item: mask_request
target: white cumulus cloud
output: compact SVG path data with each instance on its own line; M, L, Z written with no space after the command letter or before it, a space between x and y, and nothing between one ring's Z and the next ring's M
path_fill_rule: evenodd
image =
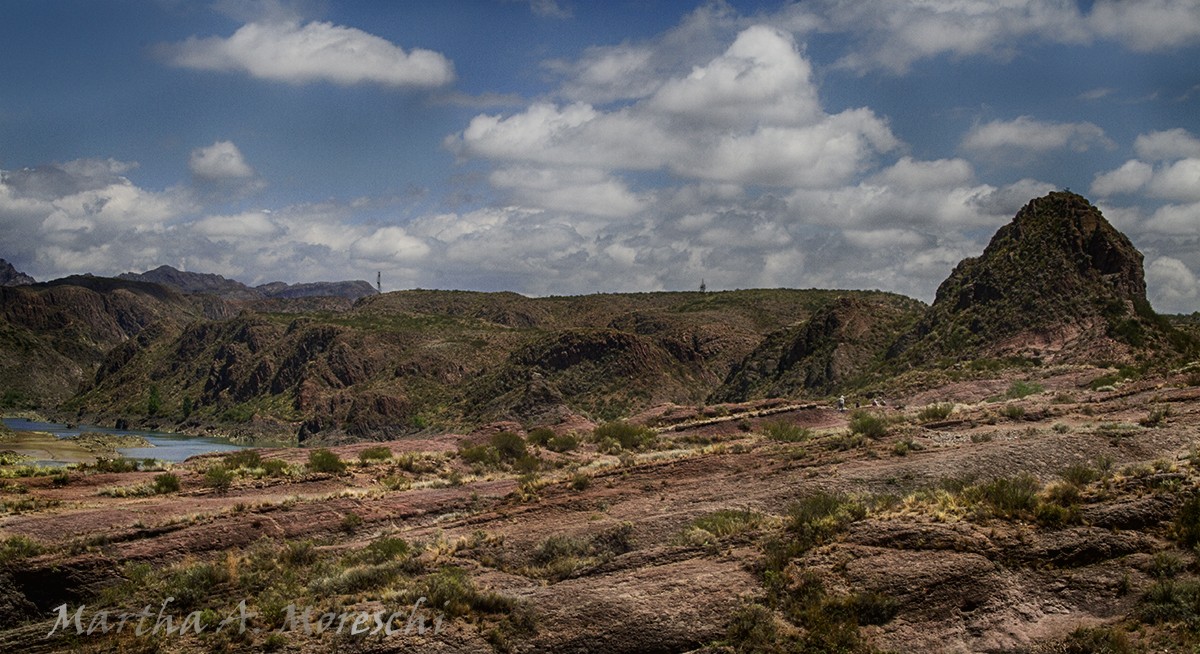
M452 63L441 53L419 48L408 51L382 38L355 28L320 22L281 21L265 23L247 23L229 37L190 38L180 43L164 45L161 49L170 64L190 69L241 72L259 78L296 84L324 81L342 85L370 83L399 87L439 87L451 83L455 76Z
M1100 127L1090 122L1069 123L1040 121L1028 116L1022 116L1009 121L997 120L974 126L962 140L962 148L986 156L1005 156L1009 153L1018 152L1033 154L1065 149L1082 152L1094 147L1111 148L1115 146Z
M230 141L218 141L209 146L198 148L191 152L188 163L190 172L197 178L208 181L214 181L251 178L255 176L255 171L247 163L238 147Z

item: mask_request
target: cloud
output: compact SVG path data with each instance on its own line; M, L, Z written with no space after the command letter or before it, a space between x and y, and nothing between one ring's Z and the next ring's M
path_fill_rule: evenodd
M572 12L560 6L556 0L527 0L531 10L536 15L544 17L564 19L572 17Z
M241 152L234 143L227 141L218 141L209 146L198 148L191 152L188 163L190 172L197 178L206 181L234 180L251 178L255 176L255 172L246 162Z
M862 73L878 70L904 75L918 62L942 56L961 58L977 55L1006 61L1020 54L1031 43L1088 44L1098 40L1111 41L1135 51L1164 51L1200 43L1200 15L1195 0L1097 0L1087 12L1072 0L958 0L954 2L930 2L926 0L894 0L884 3L848 2L841 0L811 0L791 5L778 13L779 20L799 30L851 35L851 43L836 65Z
M1137 160L1129 160L1117 169L1103 173L1097 174L1091 186L1091 192L1101 197L1108 197L1113 195L1134 193L1144 188L1153 176L1153 166Z
M962 149L984 156L1005 157L1015 152L1030 155L1065 149L1083 152L1095 147L1112 148L1116 145L1107 137L1101 128L1090 122L1066 123L1040 121L1028 116L1022 116L1010 121L996 120L973 127L964 138L961 144Z
M1187 158L1200 158L1200 140L1183 128L1170 129L1172 130L1157 131L1139 135L1136 139L1134 145L1135 151L1141 159L1150 161L1173 160Z
M781 186L823 186L842 183L869 167L877 154L889 151L899 145L886 123L868 109L850 109L830 116L820 109L810 67L790 36L774 28L755 26L744 29L724 51L688 72L645 87L654 90L633 104L608 110L581 101L565 105L542 101L510 116L481 114L472 119L465 130L446 139L446 146L464 158L479 157L499 162L631 171L666 171L685 179L752 185Z
M1200 202L1189 204L1169 204L1158 207L1141 226L1145 231L1182 236L1192 236L1200 233Z
M1197 310L1197 301L1200 296L1200 282L1192 271L1184 262L1170 256L1159 256L1146 267L1146 279L1151 292L1149 298L1153 306L1161 312L1192 312Z
M1137 51L1161 51L1189 45L1200 42L1200 8L1194 0L1139 0L1135 2L1124 0L1097 0L1087 20L1088 27L1099 37L1112 39Z
M395 87L439 87L447 85L454 80L453 64L440 53L419 48L408 51L384 39L354 28L323 22L304 23L288 21L245 24L229 37L190 38L180 43L160 45L160 51L170 65L199 70L243 72L257 78L296 84L324 81L342 85L372 83Z

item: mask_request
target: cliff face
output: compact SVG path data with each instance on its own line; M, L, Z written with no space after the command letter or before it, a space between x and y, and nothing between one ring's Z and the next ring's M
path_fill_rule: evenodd
M1069 192L1056 192L1029 202L1009 224L999 229L980 257L964 259L941 285L927 314L890 349L889 358L915 364L936 360L975 358L981 356L1028 356L1048 361L1129 360L1138 349L1165 343L1171 330L1152 310L1147 301L1141 253L1084 198Z

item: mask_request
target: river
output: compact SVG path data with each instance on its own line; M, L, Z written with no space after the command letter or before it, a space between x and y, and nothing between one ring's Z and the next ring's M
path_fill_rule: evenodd
M166 462L180 462L193 455L242 449L246 447L221 438L135 430L121 430L82 424L73 426L46 422L34 421L22 418L2 418L3 425L15 431L27 431L48 432L59 438L65 438L85 433L97 433L140 436L151 443L153 447L116 448L118 452L127 458L138 459L151 458Z

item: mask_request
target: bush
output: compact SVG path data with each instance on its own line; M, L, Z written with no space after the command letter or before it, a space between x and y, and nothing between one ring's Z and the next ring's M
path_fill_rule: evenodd
M1034 477L1026 472L1014 477L1003 477L970 487L965 492L969 499L986 503L991 509L994 515L1011 518L1025 517L1033 513L1038 505L1037 493L1041 490L1041 483Z
M1005 395L1008 399L1019 399L1034 394L1043 392L1044 388L1041 384L1034 382L1030 382L1019 380L1015 380L1010 385Z
M353 512L347 512L343 517L339 526L342 531L348 533L354 533L364 522L362 517Z
M223 459L225 466L232 470L240 468L252 469L261 467L262 463L261 455L257 450L251 449L243 449L224 455Z
M570 487L576 491L583 491L590 487L591 481L591 477L583 473L575 473L570 480Z
M23 535L12 535L0 542L0 564L9 563L41 554L45 549L41 544Z
M579 445L579 440L573 433L565 433L564 434L552 436L546 443L546 447L552 451L560 453L575 450Z
M1109 627L1080 627L1070 634L1060 651L1064 654L1132 654L1134 651L1126 635L1119 630Z
M1173 414L1169 405L1153 407L1146 417L1139 420L1139 424L1145 427L1158 427L1165 423L1167 419Z
M531 430L526 437L528 443L544 447L555 437L554 431L548 428L543 427Z
M788 531L796 536L796 544L800 552L828 542L835 536L843 531L852 523L866 517L866 507L860 502L842 494L819 491L791 504L788 509Z
M153 480L153 489L156 494L166 494L178 492L181 488L179 477L173 473L167 472L156 475Z
M1075 463L1063 470L1060 475L1064 480L1078 487L1082 487L1099 479L1100 475L1099 471L1086 464L1080 463Z
M392 452L387 446L374 446L362 450L359 454L359 460L364 463L372 461L386 461L392 459Z
M1192 579L1184 580L1160 580L1150 587L1142 598L1139 613L1142 620L1152 623L1181 621L1192 622L1200 618L1200 581Z
M811 430L800 426L782 421L771 421L762 426L763 432L766 437L775 441L792 443L805 441L811 438L812 434Z
M1176 538L1187 548L1193 548L1200 544L1200 495L1194 495L1181 505L1175 521L1174 530Z
M346 467L345 463L341 461L337 454L327 449L321 448L310 452L308 458L308 468L314 472L318 472L338 474L344 472Z
M500 463L500 458L496 449L489 445L478 445L461 448L458 453L465 463L487 467L495 466Z
M278 459L270 459L263 461L262 466L261 466L268 477L278 477L285 476L287 471L288 465L285 461Z
M204 485L220 493L228 491L232 484L234 474L222 465L211 466L205 473L204 480Z
M713 537L721 539L742 534L757 528L762 522L763 518L760 514L748 510L725 509L701 516L693 520L689 529L685 531L684 538L695 544L701 544L711 541Z
M1026 411L1024 407L1016 404L1007 404L999 411L1002 416L1011 420L1019 420L1024 418Z
M857 410L851 413L849 425L851 433L858 434L874 439L878 439L887 435L888 429L887 419L864 410Z
M526 443L519 435L512 432L505 431L494 434L490 440L491 446L495 449L501 460L506 461L514 461L525 457L527 453Z
M493 614L512 611L515 607L515 602L511 599L495 593L478 591L472 580L463 569L453 566L447 566L437 572L424 578L409 591L410 604L421 597L425 597L427 606L443 610L449 618L465 616L472 610Z
M654 431L644 426L636 425L621 421L606 423L597 427L593 433L593 441L600 443L609 438L626 450L643 450L652 447L657 438Z
M925 422L932 422L944 420L950 416L954 408L954 403L939 403L929 405L920 410L917 415L918 420Z

